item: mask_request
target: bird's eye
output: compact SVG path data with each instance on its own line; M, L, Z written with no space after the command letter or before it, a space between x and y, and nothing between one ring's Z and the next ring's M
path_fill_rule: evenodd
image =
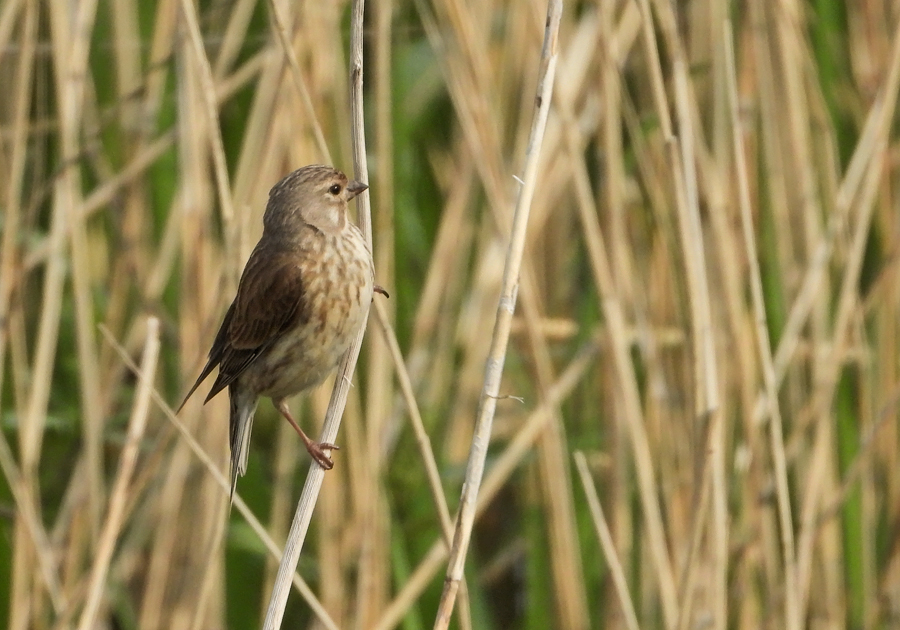
M342 189L340 185L338 184L334 184L329 188L329 192L333 195L339 195Z

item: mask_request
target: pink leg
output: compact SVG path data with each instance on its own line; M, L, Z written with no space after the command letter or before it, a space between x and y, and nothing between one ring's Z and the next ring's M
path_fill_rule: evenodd
M285 399L273 401L278 410L297 432L300 437L303 441L307 450L313 459L325 470L331 470L334 466L329 454L324 451L335 450L339 450L338 446L328 443L321 443L311 440L299 426L292 416L289 410Z

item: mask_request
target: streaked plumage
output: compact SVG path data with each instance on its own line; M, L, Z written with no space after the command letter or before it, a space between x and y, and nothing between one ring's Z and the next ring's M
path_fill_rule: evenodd
M272 188L263 221L264 233L247 262L235 298L227 312L211 348L206 366L185 398L185 402L217 366L220 370L205 402L227 387L231 401L230 436L233 493L237 478L246 471L249 441L254 413L260 396L270 397L282 415L295 427L313 458L327 470L333 465L325 451L338 448L330 444L319 444L309 439L290 415L285 399L319 385L334 368L356 335L367 314L375 288L372 257L362 233L347 218L347 202L367 188L365 184L348 180L344 174L328 166L314 165L295 170Z

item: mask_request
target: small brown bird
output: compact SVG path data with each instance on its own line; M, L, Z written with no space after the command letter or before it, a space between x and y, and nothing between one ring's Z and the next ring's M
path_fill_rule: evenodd
M245 266L236 295L215 338L204 368L179 409L217 365L220 371L204 403L228 386L230 401L230 434L232 495L239 475L245 474L253 418L260 396L267 396L298 433L311 456L326 470L334 466L326 451L339 448L332 444L314 442L304 433L290 413L285 399L319 385L337 364L365 321L374 291L385 292L375 285L371 252L360 230L348 218L348 202L368 188L366 184L349 179L339 171L324 165L310 165L290 173L271 189L263 220L263 233Z

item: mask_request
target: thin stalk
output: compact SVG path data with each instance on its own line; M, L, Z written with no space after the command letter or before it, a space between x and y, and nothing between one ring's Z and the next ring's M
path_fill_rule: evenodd
M326 471L313 461L311 465L295 514L276 577L263 626L264 630L273 630L280 627L286 607L290 577L295 571ZM354 167L355 179L364 183L368 182L363 110L363 38L364 0L354 0L352 9L350 43L350 96ZM335 441L351 384L351 379L359 354L366 327L365 322L339 364L334 386L324 422L321 442L331 443ZM372 242L369 193L358 195L358 225L371 249Z
M461 580L475 516L478 493L482 480L487 452L518 290L519 272L523 257L529 212L538 174L540 151L549 111L558 54L558 32L562 11L562 0L550 0L541 58L534 120L526 153L525 171L513 219L512 231L504 269L502 287L473 437L446 579L434 627L441 630L448 626Z
M587 500L593 523L612 577L613 581L622 609L626 625L629 630L639 630L639 624L622 565L619 559L609 526L604 515L597 491L589 470L585 456L582 452L578 451L573 455Z
M525 420L520 428L501 454L497 457L486 475L477 499L475 518L479 518L533 448L534 444L553 417L554 409L564 402L584 377L596 358L600 348L595 338L583 346L560 375L539 405ZM374 628L378 630L389 630L397 625L411 605L421 594L438 571L448 552L443 540L437 540L431 546Z
M224 472L217 467L212 458L194 436L190 429L176 416L173 410L156 388L151 387L150 392L154 402L178 431L188 447L208 471L217 485L226 493L231 492L231 482ZM282 553L265 528L249 508L239 494L235 493L233 499L233 506L244 518L272 556L281 557ZM337 630L337 626L306 583L298 574L294 573L292 577L293 584L322 624L330 630ZM131 358L128 352L106 327L101 324L100 331L128 369L132 371L142 382L150 379Z
M107 592L106 581L116 544L124 522L125 511L131 479L137 462L141 442L147 424L152 384L151 379L142 379L138 386L115 481L111 491L107 515L99 539L88 588L88 598L78 626L78 630L88 630L95 626L103 595ZM159 335L159 321L155 316L147 319L147 331L141 366L141 371L148 376L155 373L160 346Z

